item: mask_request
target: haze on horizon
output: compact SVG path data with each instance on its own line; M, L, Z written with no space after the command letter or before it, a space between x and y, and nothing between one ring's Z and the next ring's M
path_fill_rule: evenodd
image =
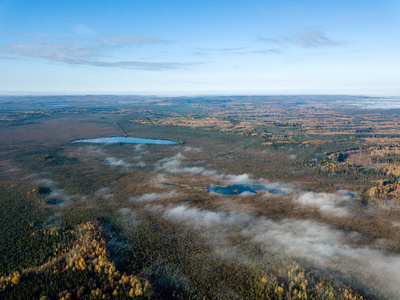
M112 1L51 1L3 0L0 4L0 94L46 94L101 93L168 95L243 94L335 94L400 95L400 35L400 0L336 1L332 2L304 0L272 1L245 0L223 1Z

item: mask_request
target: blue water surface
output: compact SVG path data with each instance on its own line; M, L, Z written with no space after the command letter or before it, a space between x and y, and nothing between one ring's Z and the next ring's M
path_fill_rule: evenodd
M336 191L340 192L341 193L349 196L353 198L357 197L356 196L355 193L352 193L346 190L341 189L340 185L339 187L336 187Z
M70 142L73 143L88 143L101 144L106 143L104 144L121 143L126 143L145 144L161 144L163 145L178 144L178 142L169 140L151 139L142 138L124 137L108 137L106 138L105 138L83 139Z
M236 195L240 194L244 192L249 192L255 194L257 190L258 191L261 190L265 190L273 194L283 194L287 193L283 190L279 189L273 189L260 185L238 184L234 185L228 186L227 187L223 187L212 185L210 185L207 189L207 190L210 194L212 192L225 195Z
M166 182L162 182L158 181L158 183L164 185L169 186L173 186L176 184Z

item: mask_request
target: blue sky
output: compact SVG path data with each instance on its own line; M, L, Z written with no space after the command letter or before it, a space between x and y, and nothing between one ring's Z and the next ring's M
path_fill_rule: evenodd
M400 95L400 0L338 0L334 1L316 0L266 0L162 1L143 0L129 1L73 0L41 1L0 0L0 93L66 93L184 95L225 94L333 94Z

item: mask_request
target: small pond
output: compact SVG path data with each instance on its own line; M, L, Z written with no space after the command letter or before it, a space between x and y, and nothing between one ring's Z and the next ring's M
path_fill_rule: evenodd
M157 183L160 184L168 186L173 186L176 184L171 183L158 181Z
M355 193L352 193L346 190L341 189L340 185L339 187L336 188L336 191L343 194L347 195L353 198L357 197L356 196Z
M244 192L254 193L255 195L256 191L265 190L273 194L283 194L287 193L283 190L279 189L272 189L262 185L237 184L236 185L226 186L228 187L223 187L212 185L210 185L207 189L207 190L210 194L212 192L225 195L236 195L240 194Z

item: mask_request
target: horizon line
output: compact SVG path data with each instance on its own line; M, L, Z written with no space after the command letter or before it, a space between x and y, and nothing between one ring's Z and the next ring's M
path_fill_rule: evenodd
M164 97L168 98L175 97L202 97L207 96L211 97L216 96L225 97L234 96L266 96L338 96L371 97L400 97L400 93L393 94L379 93L328 93L312 93L302 92L296 93L284 92L280 93L276 92L266 93L223 93L219 92L211 93L178 93L174 92L168 93L162 92L158 93L140 92L126 92L110 91L102 93L93 91L82 92L84 91L68 92L62 91L58 92L48 91L0 91L0 97L19 97L30 96L34 97L45 96L129 96L152 97Z

